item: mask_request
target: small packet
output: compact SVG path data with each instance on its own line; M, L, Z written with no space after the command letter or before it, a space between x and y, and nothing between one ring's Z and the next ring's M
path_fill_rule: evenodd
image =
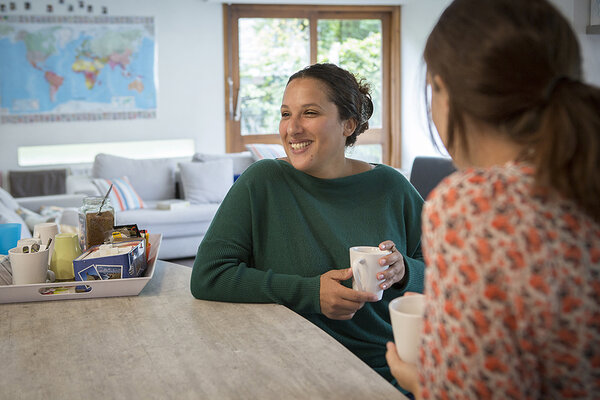
M131 225L125 225L115 226L112 230L105 232L105 243L116 243L130 240L132 238L138 238L142 237L138 228L136 224Z

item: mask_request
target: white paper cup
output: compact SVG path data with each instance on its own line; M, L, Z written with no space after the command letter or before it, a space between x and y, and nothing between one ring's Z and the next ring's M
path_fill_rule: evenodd
M9 250L9 256L12 272L12 284L16 285L42 283L49 281L53 281L54 273L48 270L48 263L49 249L41 249L37 252L33 253L23 253L22 247L17 247Z
M423 325L423 317L425 305L425 296L421 294L415 294L396 298L390 302L389 308L395 344L400 358L404 361L410 363L415 364L418 358L420 341Z
M382 300L383 292L379 285L385 281L377 279L377 274L382 271L386 270L389 266L383 266L379 265L379 259L384 256L391 254L391 251L385 251L373 246L356 246L350 248L350 261L354 279L353 282L353 289L359 291L364 291L378 295L378 300Z
M57 223L53 222L46 223L40 223L35 225L34 228L33 237L41 240L42 245L47 245L50 238L52 239L50 246L50 254L51 256L54 246L54 239L55 235L59 233L59 228ZM50 264L50 258L47 263Z

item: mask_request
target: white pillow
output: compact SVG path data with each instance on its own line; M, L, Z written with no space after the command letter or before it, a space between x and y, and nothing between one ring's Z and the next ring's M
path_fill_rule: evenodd
M188 162L179 164L184 198L192 203L200 204L211 203L218 203L222 202L233 183L233 162L230 158L207 162Z
M170 199L175 197L175 178L176 162L171 159L146 159L138 160L115 156L101 153L96 155L92 170L92 176L96 178L111 179L127 176L131 184L139 195L144 200L157 200Z
M5 207L6 207L11 210L15 211L16 210L20 207L18 203L10 193L9 193L5 190L1 188L0 189L0 203L3 203Z
M193 157L192 156L192 161L199 162L208 162L220 160L225 159L233 159L233 169L234 177L240 175L255 161L254 157L250 151L244 151L246 152L231 153L219 154L199 153L195 153Z
M282 145L278 144L247 144L246 147L252 154L255 160L258 161L262 159L271 159L282 158L287 156L284 149Z
M3 204L0 203L0 223L17 223L21 224L21 234L20 239L27 238L31 238L32 236L25 221L13 210L11 210Z

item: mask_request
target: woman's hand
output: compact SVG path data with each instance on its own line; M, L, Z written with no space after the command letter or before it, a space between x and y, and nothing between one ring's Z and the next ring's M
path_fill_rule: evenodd
M342 281L352 278L352 268L329 271L320 276L320 298L321 312L330 319L343 320L350 320L358 310L363 307L365 302L373 302L378 301L378 296L372 293L356 291L341 284Z
M379 249L392 251L392 253L379 259L379 265L389 265L388 269L377 274L377 279L381 280L385 279L385 281L379 285L384 290L392 286L395 283L401 281L405 274L405 266L402 254L397 250L393 241L388 240L383 242L379 245Z
M386 359L392 374L402 388L409 391L414 395L416 399L420 399L420 389L417 369L415 365L402 361L398 355L396 347L393 342L388 342L387 345Z

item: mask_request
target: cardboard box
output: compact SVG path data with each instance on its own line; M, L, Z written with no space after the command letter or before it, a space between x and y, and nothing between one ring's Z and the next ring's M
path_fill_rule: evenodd
M145 240L133 240L131 241L121 242L110 245L114 249L120 249L127 252L120 254L95 257L94 253L100 252L102 245L93 246L73 261L74 271L76 281L87 281L117 279L137 277L141 276L147 267L145 244Z

